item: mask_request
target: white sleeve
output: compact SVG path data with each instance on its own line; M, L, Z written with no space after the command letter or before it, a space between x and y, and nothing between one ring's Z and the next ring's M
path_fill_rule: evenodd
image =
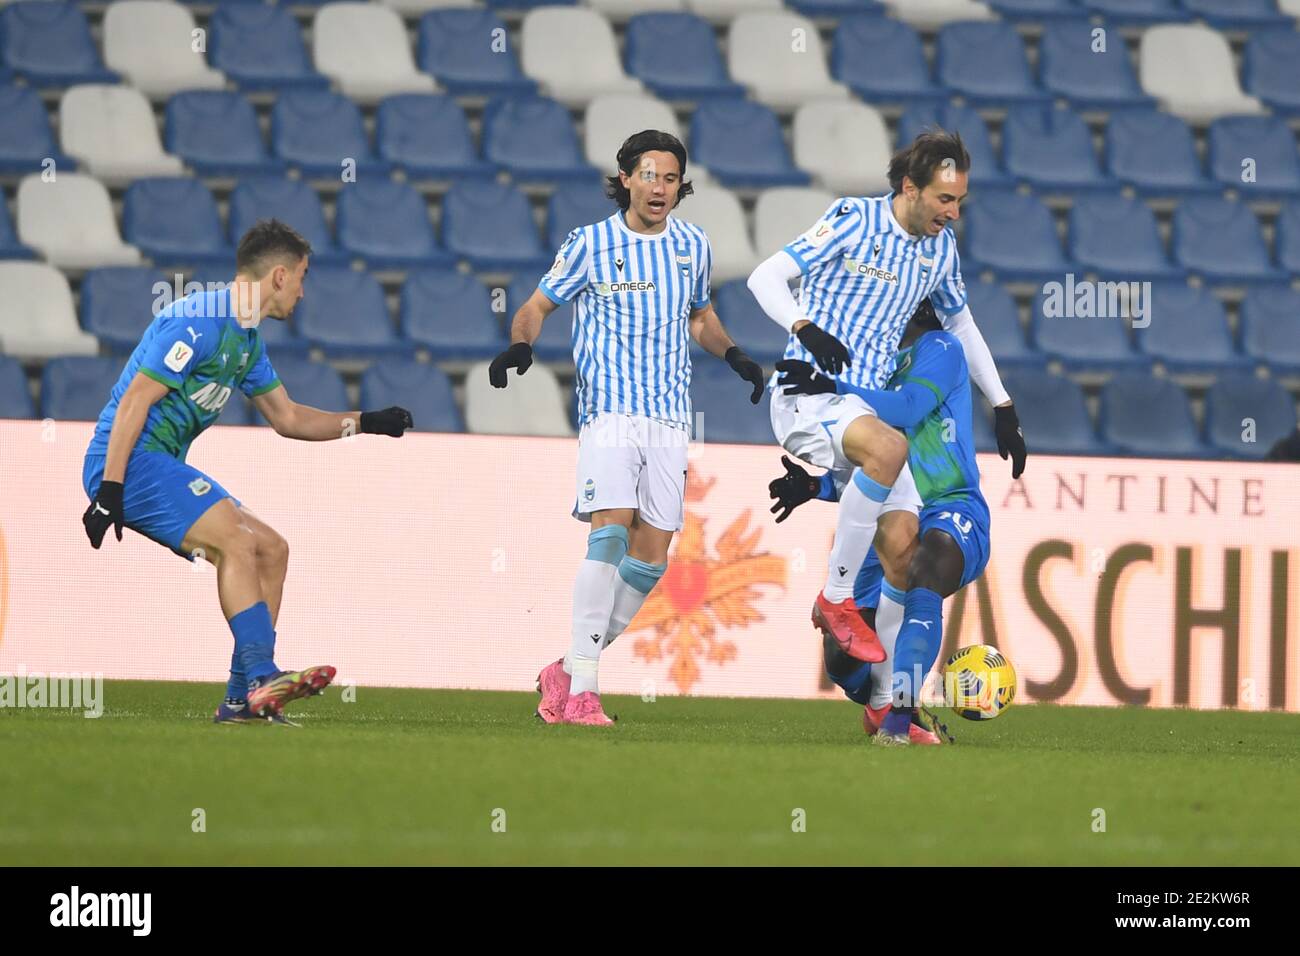
M791 333L794 323L808 318L799 307L789 287L789 281L801 275L800 266L789 253L782 249L760 264L752 273L747 282L747 286L764 312L775 322Z
M939 311L939 316L944 328L958 338L962 344L971 378L994 407L1011 401L1010 397L1002 383L991 353L968 307L964 305L960 311L949 316Z

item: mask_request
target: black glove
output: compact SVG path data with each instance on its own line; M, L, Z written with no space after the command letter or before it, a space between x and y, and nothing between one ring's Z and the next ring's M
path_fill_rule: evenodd
M410 412L403 408L394 406L383 410L372 412L362 412L360 419L360 429L362 433L373 434L381 434L393 437L401 437L406 429L413 428L413 420Z
M1300 460L1300 430L1293 430L1289 435L1281 439L1273 445L1268 454L1267 459L1273 461L1295 462Z
M788 517L796 507L816 497L820 486L820 479L811 475L800 466L783 455L781 460L786 469L785 475L770 482L769 487L770 497L777 500L770 510L774 515L780 512L775 520L778 524Z
M114 526L117 540L121 542L124 523L123 512L123 486L121 482L101 481L100 487L90 505L83 516L83 523L93 548L99 549L110 525Z
M776 369L782 373L777 383L778 387L785 386L783 392L787 395L801 395L834 394L837 390L835 380L824 375L819 374L811 364L798 360L783 360L776 362Z
M824 331L814 324L810 322L796 332L797 338L814 357L822 370L831 375L839 375L845 367L851 365L848 349L835 337Z
M1013 479L1018 479L1024 471L1027 454L1027 449L1016 412L1013 405L995 407L995 433L1000 457L1005 461L1011 455Z
M732 369L743 379L753 384L753 391L751 397L751 403L756 404L760 401L765 382L765 377L762 367L751 359L740 347L734 345L726 351L724 358Z
M513 344L493 359L489 369L489 379L492 386L496 388L505 388L507 384L507 370L515 367L520 375L524 374L533 362L533 351L530 344L522 342Z

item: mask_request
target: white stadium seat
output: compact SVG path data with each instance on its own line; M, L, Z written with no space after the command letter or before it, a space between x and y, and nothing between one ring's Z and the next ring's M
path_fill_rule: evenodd
M0 352L20 358L46 358L64 355L95 355L99 351L96 337L82 331L78 326L72 295L67 278L56 268L43 262L0 261L0 287L6 291L0 298Z
M1265 111L1259 100L1242 92L1227 39L1216 30L1197 24L1193 25L1162 25L1148 28L1142 35L1140 46L1140 82L1144 91L1160 100L1161 107L1192 123L1208 123L1224 115L1260 113Z
M828 189L839 195L870 195L889 191L887 171L892 151L892 141L883 118L875 108L857 101L821 101L804 104L796 112L793 124L793 157L796 165L812 174Z
M597 97L588 105L585 115L585 152L587 161L602 170L613 170L616 154L628 136L645 129L656 129L670 133L682 139L682 133L674 113L665 103L648 95L632 94L621 94ZM694 170L688 166L688 175Z
M103 49L106 66L125 75L131 85L152 98L165 98L175 92L196 89L222 89L226 83L223 73L208 66L206 58L206 41L196 50L196 22L188 9L170 0L117 0L108 6L103 22Z
M114 215L108 191L102 183L88 175L58 172L53 181L44 181L41 174L31 174L23 178L17 192L17 230L21 242L36 249L52 264L68 270L81 270L93 267L140 264L143 258L135 247L123 243Z
M59 118L60 141L63 151L83 164L93 176L111 186L123 186L137 178L180 175L184 168L181 159L164 152L151 105L142 93L128 86L94 85L70 86L60 99Z
M755 247L760 260L771 256L813 225L830 207L837 197L826 190L801 187L779 187L766 190L759 195L755 208Z
M780 11L783 6L782 0L686 0L689 11L715 24L724 24L743 14L758 11Z
M438 88L433 78L416 69L409 39L401 17L394 11L372 3L329 3L319 9L313 20L313 56L317 70L333 79L347 96L362 103L373 104L390 95L405 93L430 93Z
M668 12L683 12L686 8L685 0L586 0L586 6L601 13L614 23L624 23L633 16L647 13Z
M509 388L499 389L491 387L488 374L489 362L480 362L468 371L465 388L465 418L468 432L483 434L522 435L560 437L572 436L574 432L565 409L566 404L563 392L554 373L544 364L535 362L525 375L510 373Z
M732 78L750 89L757 100L777 110L793 110L802 103L821 98L848 98L847 88L831 79L827 67L827 57L817 28L810 20L800 15L777 12L745 13L732 21L727 39L727 57Z
M976 0L883 0L897 18L921 30L934 30L950 22L996 19L996 14L985 4Z
M544 7L525 14L522 27L522 69L526 75L542 84L544 93L570 107L581 107L599 95L642 92L641 82L624 74L613 30L608 20L597 12L582 8Z
M1278 5L1281 13L1300 19L1300 0L1278 0Z
M697 183L693 195L686 197L673 213L676 217L701 227L707 234L713 253L712 283L715 288L723 282L748 276L759 261L747 230L744 212L738 199L728 188ZM692 175L688 167L688 179Z

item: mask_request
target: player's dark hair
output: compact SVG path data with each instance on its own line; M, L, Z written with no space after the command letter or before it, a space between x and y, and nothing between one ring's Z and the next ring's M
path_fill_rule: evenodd
M310 244L302 235L281 221L272 218L258 221L244 234L239 243L236 254L236 272L259 280L273 267L280 264L295 265L312 252Z
M941 330L943 326L930 298L926 297L922 301L912 316L910 321L921 327L923 331Z
M672 153L678 161L682 179L673 208L686 196L693 194L693 186L685 177L687 165L686 148L676 136L660 130L644 130L629 137L619 149L616 160L619 169L630 177L636 168L642 155L650 151L663 151ZM626 211L630 205L630 190L623 185L619 176L615 175L606 178L605 192L608 198L614 200L621 210Z
M905 175L920 189L924 189L941 169L950 169L954 172L968 172L971 164L970 156L959 133L951 132L936 127L925 130L916 137L911 144L895 153L889 163L888 176L891 189L896 193L901 192Z

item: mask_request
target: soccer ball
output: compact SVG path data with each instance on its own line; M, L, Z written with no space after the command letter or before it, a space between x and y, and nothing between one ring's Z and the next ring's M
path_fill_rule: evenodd
M986 645L974 645L957 650L947 661L944 674L945 700L959 716L971 720L988 720L998 716L1009 707L1014 698L1017 680L1013 666L996 648Z

